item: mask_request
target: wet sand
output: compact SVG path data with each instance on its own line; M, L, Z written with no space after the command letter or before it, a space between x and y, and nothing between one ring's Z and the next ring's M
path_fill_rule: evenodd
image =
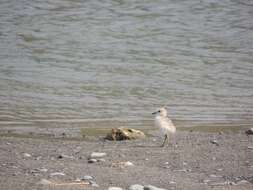
M247 190L253 189L253 136L248 136L243 131L219 133L181 131L177 132L176 141L176 145L169 145L163 148L159 147L161 140L156 136L148 137L142 140L126 141L115 142L111 141L104 141L99 137L71 138L60 132L63 136L58 138L54 135L50 136L34 136L32 132L29 136L21 135L2 135L0 141L0 181L1 189L7 190L64 189L108 189L108 187L116 186L126 189L132 184L151 185L166 189L198 190L213 189L224 189ZM42 179L46 179L50 181L59 183L72 182L81 177L87 175L92 176L99 187L93 187L90 185L64 185L60 186L52 185L44 185L38 184ZM93 163L88 163L89 156L93 152L103 152L107 154L102 161ZM128 161L134 166L126 166L122 164ZM56 172L64 173L66 175L51 175Z

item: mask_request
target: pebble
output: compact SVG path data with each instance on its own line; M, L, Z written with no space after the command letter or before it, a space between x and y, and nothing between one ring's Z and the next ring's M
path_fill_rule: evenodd
M63 154L60 155L56 158L61 159L66 158L73 159L75 157Z
M253 149L253 146L249 146L246 148L250 149Z
M109 187L108 190L124 190L122 188L118 187Z
M91 185L91 186L95 187L99 187L99 185L93 180L89 180L89 182Z
M93 180L93 177L91 176L85 175L87 176L83 176L79 179L82 180Z
M94 163L98 161L97 159L90 159L89 158L88 163Z
M27 157L31 157L31 154L25 153L23 153L23 156L29 158Z
M218 147L219 145L217 140L211 140L210 142L213 144L217 145Z
M43 185L50 185L52 182L46 179L41 179L38 183L38 184Z
M126 163L125 161L125 166L134 166L134 164L132 162L128 161Z
M253 128L250 129L244 132L248 135L253 135Z
M166 189L156 187L152 185L148 185L144 187L144 190L164 190Z
M55 173L51 173L50 176L65 176L65 174L61 172L53 172Z
M176 184L176 182L174 181L170 181L169 184Z
M98 162L105 162L105 159L101 158L102 159L97 159Z
M128 189L129 190L144 190L144 186L137 184L133 184L135 185L131 185Z
M107 153L96 152L92 152L90 156L90 158L101 158L107 155L105 154Z

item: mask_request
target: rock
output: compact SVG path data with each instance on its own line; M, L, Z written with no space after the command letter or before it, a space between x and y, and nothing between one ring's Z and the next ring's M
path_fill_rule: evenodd
M148 185L144 187L144 190L164 190L166 189L156 187L152 185Z
M220 146L219 145L217 140L212 140L210 141L213 145L214 143L216 146Z
M98 161L97 159L88 159L88 163L94 163Z
M134 166L134 164L132 162L128 161L126 162L118 162L112 163L112 167L116 167L123 168L130 166Z
M56 158L61 159L66 158L73 159L75 157L63 154L60 155Z
M105 139L110 140L118 141L125 140L142 139L146 137L144 133L142 131L129 128L115 128L113 129L112 129L110 133L108 133L106 137L105 138Z
M107 155L105 154L107 153L96 152L92 152L90 156L90 158L101 158Z
M137 184L133 184L135 185L131 185L129 188L128 186L128 190L144 190L144 186Z
M31 154L25 153L23 153L23 156L28 158L31 157Z
M176 184L176 182L174 181L170 181L169 184Z
M253 149L253 146L249 146L246 148L250 149Z
M118 187L109 187L108 190L124 190L122 188Z
M134 164L132 162L128 161L123 164L126 166L134 166Z
M99 185L93 180L89 180L90 185L94 187L99 187Z
M42 179L36 184L43 185L48 185L52 184L52 182L46 179Z
M98 162L105 162L105 159L101 158L102 159L97 159Z
M91 176L85 175L87 176L83 176L79 179L82 180L93 180L93 177Z
M248 135L253 135L253 128L250 129L244 132Z
M50 176L65 176L65 174L61 172L53 172L55 173L51 173Z

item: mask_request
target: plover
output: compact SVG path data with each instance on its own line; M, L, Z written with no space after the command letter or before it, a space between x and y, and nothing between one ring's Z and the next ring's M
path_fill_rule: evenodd
M151 114L155 115L155 126L159 128L162 135L164 135L164 140L161 146L162 148L165 144L166 140L168 140L170 135L171 135L175 134L176 130L176 128L173 123L168 117L167 115L167 111L165 107L162 107L157 111Z

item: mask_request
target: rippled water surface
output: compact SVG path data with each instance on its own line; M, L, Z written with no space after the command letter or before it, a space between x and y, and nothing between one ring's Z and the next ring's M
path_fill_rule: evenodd
M1 0L0 7L0 123L11 122L49 121L80 121L88 119L133 120L144 120L153 117L149 114L159 106L166 105L169 109L170 117L175 120L218 121L249 123L253 123L253 4L251 0L240 1L234 0L146 0L142 1L132 0Z

